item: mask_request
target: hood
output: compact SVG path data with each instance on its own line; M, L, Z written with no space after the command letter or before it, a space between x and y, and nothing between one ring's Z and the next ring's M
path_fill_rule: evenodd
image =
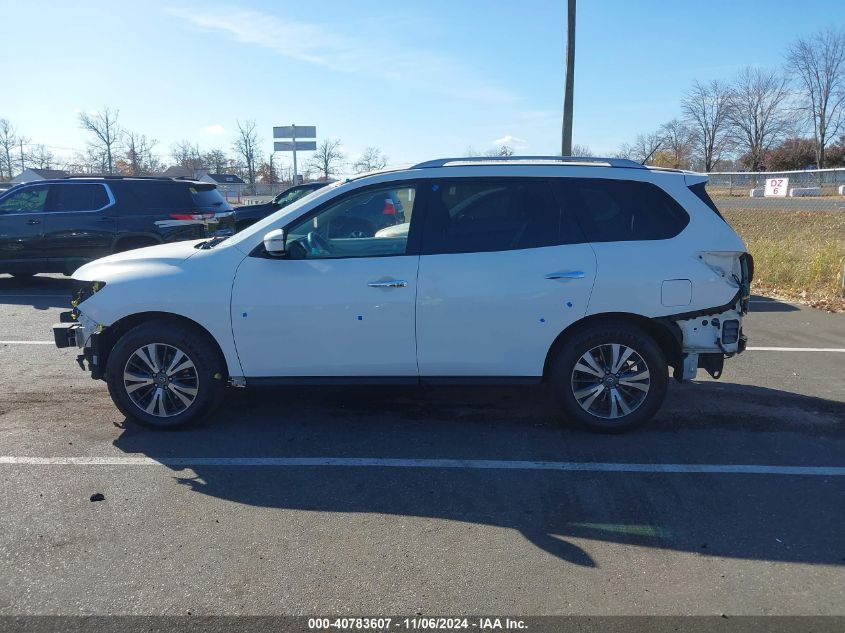
M73 278L82 281L100 281L107 282L113 279L124 278L154 274L165 274L169 271L175 272L180 269L179 264L201 251L194 247L205 239L199 239L158 245L136 249L108 256L86 264L74 272Z

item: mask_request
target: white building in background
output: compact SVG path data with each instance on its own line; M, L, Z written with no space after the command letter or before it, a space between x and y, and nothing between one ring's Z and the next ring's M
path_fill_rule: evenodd
M246 183L238 176L231 174L221 174L203 173L198 179L201 181L216 184L218 190L224 197L228 201L233 201L240 202Z
M63 170L53 169L48 169L28 168L10 180L10 182L16 184L35 181L60 178L64 178L70 175L69 173Z

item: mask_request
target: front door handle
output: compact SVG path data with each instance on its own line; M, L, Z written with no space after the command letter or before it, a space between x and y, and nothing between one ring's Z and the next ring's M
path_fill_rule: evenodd
M545 279L551 280L564 279L581 279L585 278L585 273L582 271L563 271L559 272L551 273L545 275Z
M368 282L367 285L374 288L394 288L407 287L408 282L404 280L386 280L384 281L376 281Z
M31 225L36 225L41 223L41 220L37 219L30 219L26 221L26 224Z

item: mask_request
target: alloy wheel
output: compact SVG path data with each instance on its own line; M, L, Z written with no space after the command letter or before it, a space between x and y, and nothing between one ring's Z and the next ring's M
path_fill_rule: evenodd
M643 357L634 349L628 346L616 343L598 345L583 354L573 368L571 379L571 389L576 401L588 413L599 418L611 420L630 414L642 405L650 390L650 378L649 369Z
M129 357L124 369L123 382L127 395L136 406L147 413L159 417L171 417L186 411L196 401L199 385L199 378L197 369L192 360L181 350L174 346L162 343L150 343L139 348Z

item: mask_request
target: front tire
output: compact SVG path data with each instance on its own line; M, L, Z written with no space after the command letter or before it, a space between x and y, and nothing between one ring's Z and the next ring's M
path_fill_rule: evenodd
M620 321L591 325L577 332L560 347L553 361L549 377L556 398L568 421L586 430L610 433L624 432L641 426L652 418L664 400L668 384L668 364L660 347L648 333L635 325Z
M208 415L220 402L225 386L226 368L221 355L207 335L182 322L162 319L144 323L128 331L117 341L108 358L106 378L110 394L115 404L123 414L147 426L158 429L173 429L193 423Z

